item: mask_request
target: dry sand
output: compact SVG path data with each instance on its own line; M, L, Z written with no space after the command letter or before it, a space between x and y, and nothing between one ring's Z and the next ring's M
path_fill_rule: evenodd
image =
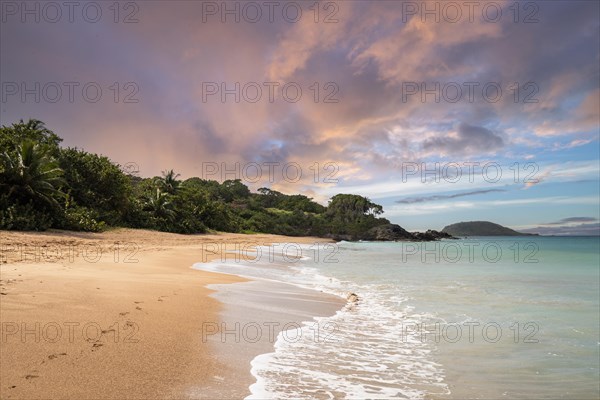
M0 399L115 399L192 398L202 397L202 386L214 384L215 377L231 382L228 377L235 369L225 364L201 337L202 322L219 321L220 303L212 297L205 285L239 282L244 280L238 277L194 270L190 268L193 263L223 256L215 250L217 243L228 249L234 249L237 243L264 244L278 242L314 243L322 240L314 238L295 238L272 235L213 234L209 235L181 235L139 230L120 229L98 234L53 231L44 233L0 232Z

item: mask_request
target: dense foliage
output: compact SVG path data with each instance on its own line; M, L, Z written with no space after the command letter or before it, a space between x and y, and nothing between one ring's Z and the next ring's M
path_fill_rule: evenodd
M228 180L221 183L194 177L182 181L174 170L165 170L160 177L142 178L124 173L120 167L107 158L75 148L60 148L62 139L45 127L41 121L31 120L0 128L0 229L21 230L44 230L51 227L70 230L99 231L111 226L142 228L181 233L202 233L210 229L220 231L252 233L256 232L292 235L339 236L355 238L372 228L390 222L377 216L383 212L382 207L361 196L345 194L335 195L327 208L302 195L287 195L268 188L261 188L254 194L239 180Z

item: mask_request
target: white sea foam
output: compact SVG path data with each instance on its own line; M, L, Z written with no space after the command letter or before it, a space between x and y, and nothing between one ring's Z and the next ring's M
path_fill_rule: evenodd
M432 349L409 332L400 332L399 328L403 323L420 322L420 315L410 314L409 308L396 307L404 301L399 295L384 300L383 288L353 287L353 291L362 295L359 303L341 310L332 317L318 318L304 324L301 333L291 340L282 332L277 339L274 352L258 356L252 362L252 374L258 379L250 388L252 394L248 399L269 398L424 398L429 393L447 393L442 367L430 358ZM319 287L326 278L322 276L317 279ZM396 305L395 310L389 305Z
M251 363L251 372L257 381L250 386L251 395L247 399L275 398L279 399L316 398L424 398L429 395L447 393L448 389L444 381L444 372L441 366L433 360L431 343L425 343L411 330L402 330L404 326L421 323L432 315L417 313L406 303L406 299L394 284L362 284L325 275L321 271L323 264L319 264L312 257L304 256L292 265L276 255L274 260L268 263L220 262L197 264L194 268L224 273L230 273L247 277L283 282L344 297L351 293L358 295L360 300L357 304L351 303L331 317L320 317L303 323L302 329L292 332L280 332L275 344L273 352L257 356ZM303 250L311 247L303 244Z

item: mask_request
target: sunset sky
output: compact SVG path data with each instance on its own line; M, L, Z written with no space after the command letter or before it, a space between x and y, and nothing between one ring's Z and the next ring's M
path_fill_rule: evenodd
M196 176L220 180L223 166L232 171L239 162L241 173L230 173L224 178L240 178L253 189L266 185L286 193L303 193L325 204L334 193L359 193L384 206L385 217L409 230L436 229L458 221L489 220L514 228L543 233L599 234L600 2L594 1L488 2L323 1L263 2L138 1L134 2L78 2L70 9L61 2L0 2L0 80L2 84L0 123L5 126L29 117L42 120L70 146L102 154L145 177L173 168L185 178ZM262 179L256 181L256 165L261 165ZM294 179L299 169L303 177Z

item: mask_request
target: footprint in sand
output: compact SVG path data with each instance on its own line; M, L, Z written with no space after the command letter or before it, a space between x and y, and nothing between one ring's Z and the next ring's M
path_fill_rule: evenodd
M66 353L60 353L56 354L52 354L48 356L48 359L52 360L58 358L60 356L65 356L68 354Z

